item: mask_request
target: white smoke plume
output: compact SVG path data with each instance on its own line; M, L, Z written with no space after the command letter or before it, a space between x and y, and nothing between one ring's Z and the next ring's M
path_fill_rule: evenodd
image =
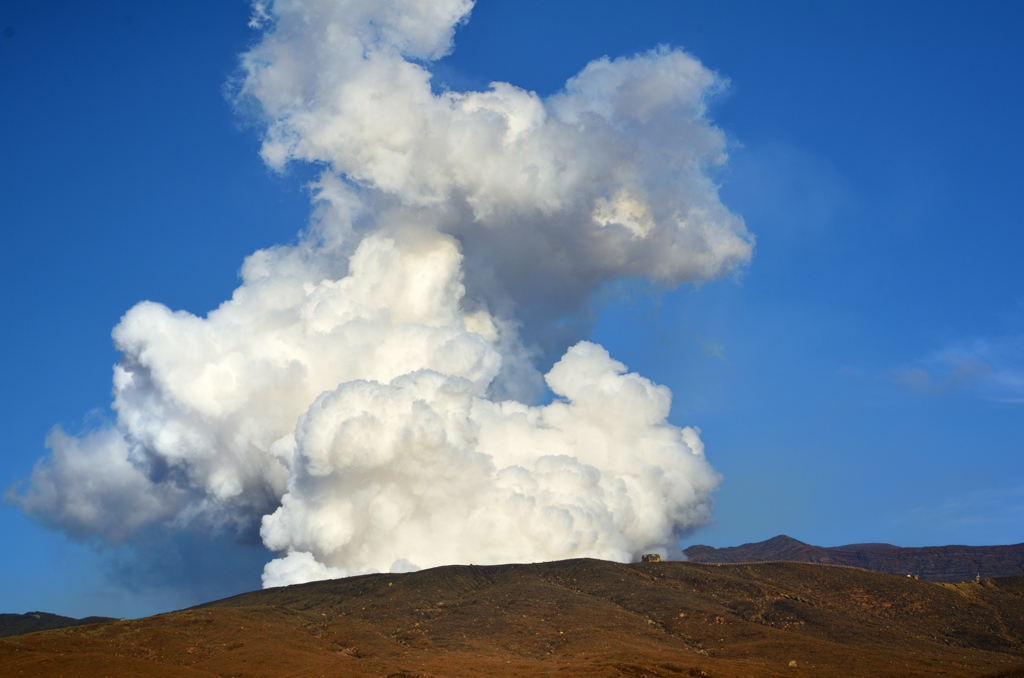
M711 172L725 161L725 135L706 118L706 104L723 82L685 52L663 48L628 58L595 60L547 99L503 82L481 92L433 92L427 65L451 50L455 28L469 17L470 0L281 0L254 5L253 24L263 30L262 40L244 56L234 92L239 108L257 116L264 129L262 157L275 170L303 161L324 169L313 189L316 216L296 245L258 251L246 259L236 293L204 318L146 301L129 310L113 333L122 360L114 369L114 426L72 437L56 429L27 486L9 497L25 511L77 538L123 542L148 525L242 533L256 528L276 558L263 572L266 586L374 571L399 571L456 562L495 563L586 556L628 561L647 551L677 553L680 534L708 522L718 476L706 461L698 430L669 424L670 392L616 363L600 345L576 342L542 378L534 365L579 338L589 298L602 284L641 277L665 288L720 277L748 262L753 242L740 220L720 203ZM545 382L555 399L541 405Z

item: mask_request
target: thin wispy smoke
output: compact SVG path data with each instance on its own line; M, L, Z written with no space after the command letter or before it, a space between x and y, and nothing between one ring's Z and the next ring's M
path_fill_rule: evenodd
M957 392L964 392L989 400L1008 403L1024 403L1024 336L1014 335L992 337L975 337L950 344L918 361L915 365L892 370L891 375L899 384L917 393L931 395L942 395Z
M721 204L711 172L725 161L725 136L706 117L707 100L723 88L723 81L684 52L664 48L622 59L594 61L547 99L503 82L481 92L433 92L428 64L451 50L455 28L469 17L471 1L284 0L254 4L253 25L263 30L261 42L243 56L232 98L263 127L262 157L275 170L300 161L324 168L313 188L315 216L297 244L258 251L246 259L233 297L203 318L147 301L132 308L113 331L121 359L114 372L114 426L73 437L55 430L28 484L10 498L24 510L75 537L121 542L149 525L239 533L255 530L278 557L264 571L265 586L373 571L398 571L455 562L496 563L584 556L630 561L646 550L676 555L680 534L709 522L717 475L705 459L698 429L668 424L671 394L581 339L590 297L606 283L642 277L664 288L721 277L748 262L753 242L740 219ZM543 377L536 365L555 363ZM545 385L555 399L543 405Z

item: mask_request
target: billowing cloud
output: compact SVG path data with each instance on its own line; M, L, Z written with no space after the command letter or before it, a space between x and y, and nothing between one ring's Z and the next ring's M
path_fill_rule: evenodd
M146 301L129 310L113 333L121 358L114 375L115 426L71 437L56 430L26 487L10 498L28 512L78 538L124 541L148 526L242 533L258 529L265 546L280 555L263 572L267 586L369 571L399 571L451 562L491 563L582 556L629 560L648 550L676 553L679 535L708 522L718 476L706 461L698 430L668 424L671 394L582 339L588 300L604 283L642 277L664 288L721 277L748 262L753 244L740 219L722 205L710 173L725 160L725 135L706 119L707 102L724 84L685 52L663 48L633 57L592 61L556 95L545 98L503 82L481 92L432 92L428 63L450 51L455 29L472 8L467 0L283 0L255 5L253 23L263 28L262 40L243 57L233 96L264 127L262 158L275 169L301 161L324 169L313 187L315 218L295 245L258 251L244 261L241 284L230 299L203 318ZM536 365L555 363L543 378ZM555 399L544 405L545 382Z
M385 571L455 562L537 561L587 555L626 562L647 548L678 552L672 540L680 527L704 524L710 519L708 495L718 478L705 461L697 430L666 424L671 399L668 390L626 370L598 346L584 341L570 349L545 377L559 400L536 408L513 401L495 402L478 396L470 382L426 370L400 376L388 384L368 381L349 382L320 396L300 419L296 432L296 457L288 491L279 509L263 519L261 535L269 549L291 553L285 563L310 562L310 556L335 572ZM281 562L264 577L268 586L290 582Z
M467 3L440 3L424 24L431 30L402 33L396 13L405 3L349 3L307 2L279 8L274 26L245 58L236 98L259 111L267 126L261 155L275 169L296 160L327 164L330 176L343 176L376 211L375 229L406 228L411 218L457 237L467 258L465 270L471 300L502 314L520 317L529 340L550 331L551 321L579 311L592 291L608 280L642 276L668 287L721 276L750 259L751 241L740 220L722 205L708 170L725 162L725 136L705 118L707 101L723 88L723 82L686 53L663 48L628 58L595 60L569 81L564 90L547 99L507 83L493 83L488 91L432 93L428 69L408 59L443 55L451 45L451 27L470 10ZM328 242L347 239L348 218L324 219L321 234ZM322 194L325 214L334 203L337 191ZM366 33L360 21L370 21L375 29ZM429 3L415 3L418 18Z

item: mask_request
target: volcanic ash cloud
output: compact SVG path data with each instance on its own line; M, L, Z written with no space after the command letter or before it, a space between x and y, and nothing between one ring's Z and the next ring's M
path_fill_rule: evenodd
M468 18L470 1L296 1L255 4L253 23L264 31L260 42L244 56L234 98L264 126L262 157L275 170L295 161L313 163L324 170L313 187L314 219L295 245L258 251L245 260L234 296L203 318L146 301L129 310L113 333L122 358L114 370L114 424L74 437L56 428L27 486L10 496L23 510L77 538L122 542L154 526L244 535L258 529L264 544L280 556L265 567L265 586L373 571L400 571L455 562L494 563L585 556L627 561L646 551L677 552L679 534L708 522L717 475L706 461L698 430L669 424L670 391L632 372L582 336L589 297L610 280L643 277L664 288L721 276L748 262L753 244L741 221L721 204L709 172L725 161L725 136L706 119L706 100L722 88L721 80L683 52L663 48L628 58L594 61L547 99L503 82L481 92L432 92L427 64L449 52L455 27ZM541 377L535 364L555 364ZM543 405L545 383L555 399Z

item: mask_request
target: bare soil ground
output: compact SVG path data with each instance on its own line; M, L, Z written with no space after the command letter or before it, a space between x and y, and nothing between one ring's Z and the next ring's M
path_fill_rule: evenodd
M937 584L856 569L796 563L725 565L667 562L626 565L586 559L527 565L451 566L407 574L380 574L259 591L156 617L62 629L0 639L0 676L252 676L712 676L716 677L807 676L962 676L1024 678L1024 578L1015 577L962 584Z

